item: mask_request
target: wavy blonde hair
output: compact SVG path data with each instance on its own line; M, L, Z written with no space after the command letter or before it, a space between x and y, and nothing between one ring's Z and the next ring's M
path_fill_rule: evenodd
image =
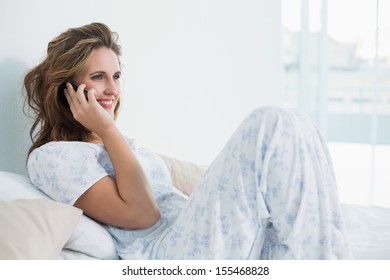
M73 80L79 73L85 69L90 59L93 50L103 47L112 49L119 59L121 52L121 46L117 43L118 37L117 33L111 31L105 24L99 23L92 23L78 28L71 28L54 38L48 45L46 58L38 65L27 73L24 79L24 85L26 92L26 99L25 106L29 109L28 114L33 117L34 121L30 130L30 136L33 143L28 152L29 155L34 149L43 145L51 141L89 141L92 133L74 119L68 104L64 99L63 93L58 91L59 86L66 81ZM120 104L119 99L114 111L114 117L116 119Z

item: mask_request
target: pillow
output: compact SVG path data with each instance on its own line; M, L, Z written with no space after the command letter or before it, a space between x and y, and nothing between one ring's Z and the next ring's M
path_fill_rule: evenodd
M119 259L118 255L116 251L116 245L114 240L110 233L101 225L96 222L90 218L82 214L80 223L79 223L69 239L64 246L64 249L69 249L73 251L80 252L92 257L100 259Z
M50 199L48 196L38 189L34 187L28 177L21 175L4 171L0 171L0 200L9 201L20 199Z
M64 245L64 249L69 249L73 251L80 252L98 259L117 259L118 257L116 250L115 241L106 229L98 223L84 215L82 215L80 220L69 239ZM29 178L25 176L8 172L0 171L0 200L9 201L20 199L40 199L53 200L38 189L33 186Z
M204 165L200 165L189 162L176 159L166 155L158 154L164 161L170 171L172 180L175 187L176 187L185 194L189 196L193 190L197 185L204 174L207 168L208 167Z
M2 229L0 232L0 259L57 259L61 250L75 228L80 219L82 213L81 209L58 202L40 199L24 199L11 202L0 201L0 222Z

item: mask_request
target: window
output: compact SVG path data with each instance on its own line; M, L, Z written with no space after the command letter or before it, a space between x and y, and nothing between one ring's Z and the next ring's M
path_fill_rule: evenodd
M297 107L309 114L317 123L328 142L335 167L342 202L390 206L390 20L385 11L390 11L390 0L282 0L282 11L284 47L284 84L283 99L286 106Z

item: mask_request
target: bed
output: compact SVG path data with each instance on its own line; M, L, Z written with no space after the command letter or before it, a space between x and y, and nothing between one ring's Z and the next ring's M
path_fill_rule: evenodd
M84 215L80 209L54 201L33 186L28 177L10 172L0 171L0 222L2 226L0 233L0 259L38 259L93 260L98 259L113 260L118 259L115 248L115 241L107 231L101 225ZM383 259L390 260L390 208L347 204L342 204L342 209L345 219L351 249L355 259L364 260L378 260ZM169 169L175 186L188 196L207 167L179 160L161 154Z

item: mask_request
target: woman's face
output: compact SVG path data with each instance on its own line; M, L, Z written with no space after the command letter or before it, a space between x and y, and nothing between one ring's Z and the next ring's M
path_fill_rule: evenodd
M121 74L120 67L117 55L111 49L104 47L93 50L91 58L85 69L75 78L75 82L79 84L85 84L87 90L93 89L96 91L95 95L96 99L102 107L114 117L114 110L118 102L120 94L120 80Z

